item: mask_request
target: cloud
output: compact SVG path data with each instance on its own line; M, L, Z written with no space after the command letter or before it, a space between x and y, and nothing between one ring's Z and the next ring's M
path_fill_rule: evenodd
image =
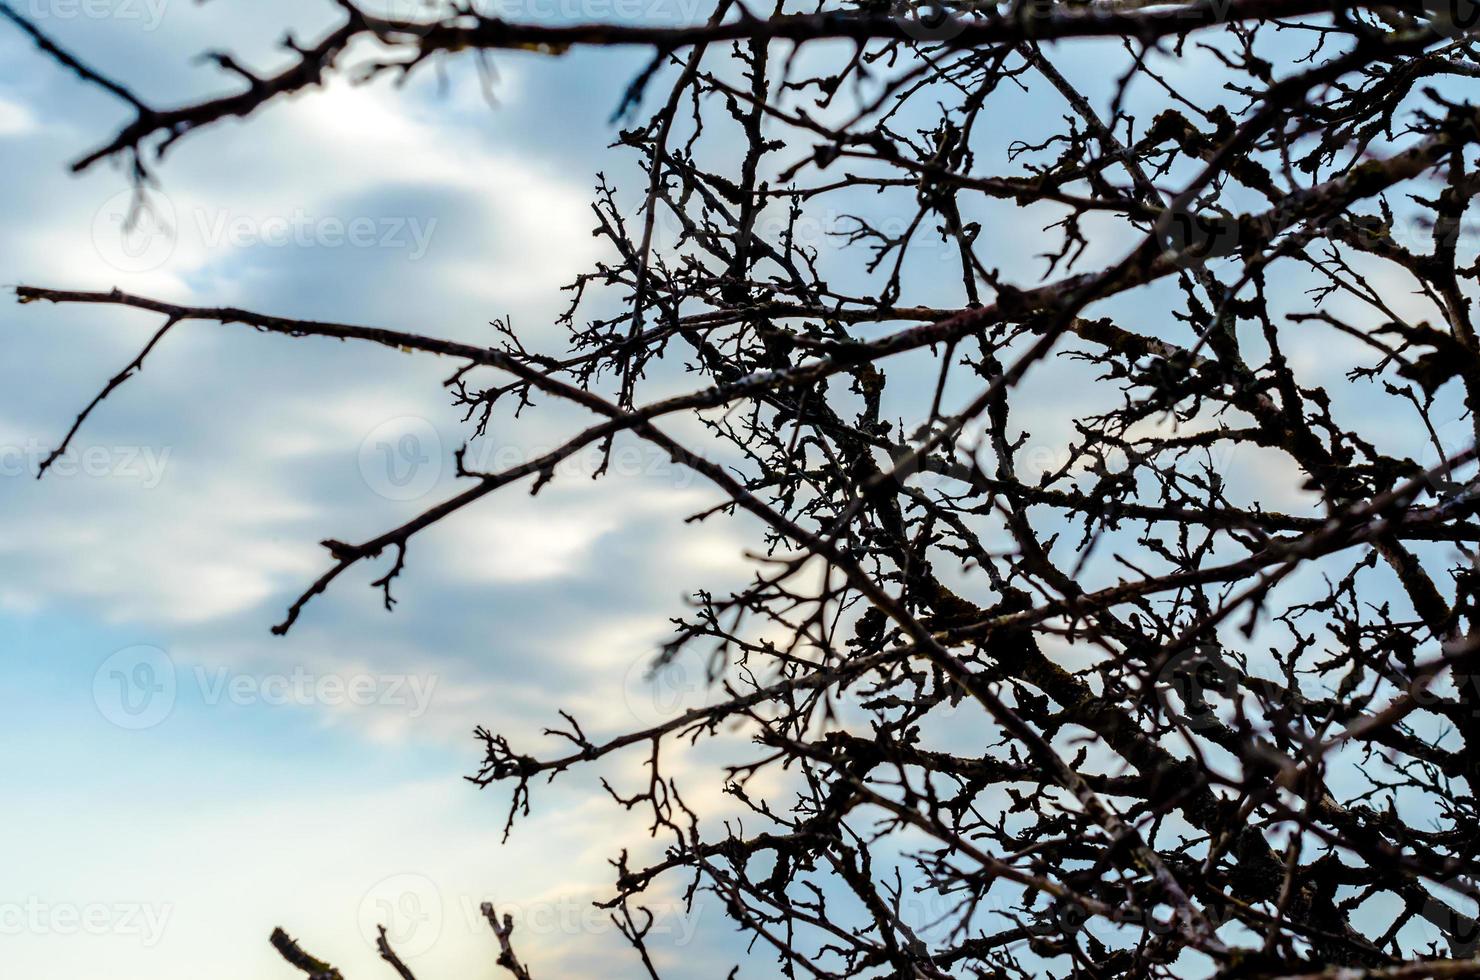
M620 526L614 515L584 512L576 508L563 508L554 513L515 490L481 507L475 505L473 512L453 518L457 528L436 537L438 563L448 576L470 583L529 582L571 574L581 566L599 539Z
M20 136L33 132L37 127L36 119L25 105L0 96L0 138Z
M230 615L255 607L289 580L306 576L316 567L306 546L269 533L277 520L304 517L311 508L282 494L269 483L197 473L178 463L168 483L152 490L124 487L119 478L29 481L8 480L9 504L19 518L0 550L32 569L27 591L46 600L82 599L108 619L168 623L200 622Z

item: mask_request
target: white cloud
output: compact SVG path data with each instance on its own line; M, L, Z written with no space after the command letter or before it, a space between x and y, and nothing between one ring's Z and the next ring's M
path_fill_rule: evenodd
M36 119L25 105L0 97L0 137L10 137L22 135L32 132L37 128Z
M527 504L515 492L472 515L460 518L456 532L441 539L449 574L467 582L527 582L567 575L579 567L599 539L619 526L610 516L586 514L573 510L555 514Z
M188 623L228 616L256 606L289 581L302 580L319 567L311 543L272 535L268 530L279 522L300 520L314 511L265 480L253 480L249 474L206 475L174 460L170 474L157 488L147 490L118 478L7 479L13 524L0 550L31 569L28 591L49 601L79 598L111 620Z

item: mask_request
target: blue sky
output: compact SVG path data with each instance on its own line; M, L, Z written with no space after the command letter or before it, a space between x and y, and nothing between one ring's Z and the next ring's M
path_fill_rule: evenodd
M519 916L524 955L547 975L609 960L622 941L587 905L610 881L611 832L632 823L576 779L536 791L537 818L500 846L507 796L463 782L481 758L471 727L488 723L533 747L558 706L574 707L595 731L614 731L658 710L640 669L695 572L732 576L739 545L719 529L689 537L660 561L654 549L702 499L688 481L642 459L593 499L576 473L533 501L520 491L416 547L396 615L386 615L361 574L325 598L285 640L267 630L324 562L318 539L373 534L446 492L462 430L439 385L452 365L338 344L273 339L199 324L177 332L87 426L65 473L39 483L24 472L157 325L148 316L6 306L0 441L7 448L0 496L10 520L0 598L8 719L2 748L11 831L1 845L0 958L7 976L157 978L291 976L265 940L281 924L354 977L385 970L365 938L380 917L424 975L495 976L494 943L476 908L489 899ZM0 31L0 158L6 163L0 255L5 281L123 289L179 299L414 328L461 338L490 337L489 319L504 315L541 343L554 343L564 284L596 256L587 201L613 130L606 122L634 56L596 55L559 69L533 58L500 60L497 107L487 106L472 70L420 76L405 88L340 86L180 145L164 165L154 207L174 232L125 243L115 232L128 182L110 167L72 178L66 165L124 118L117 103L49 65L10 30ZM222 78L190 62L197 51L224 45L265 67L286 24L308 34L330 22L330 5L167 3L163 8L42 6L36 21L98 66L162 103L222 90ZM111 684L162 664L176 678L136 730ZM557 437L563 418L547 411L518 433L495 433L488 457ZM384 464L408 433L420 438L414 483L387 482ZM698 914L671 917L672 948L699 965ZM373 245L347 240L355 221L374 224Z
M319 539L369 537L448 492L463 429L439 385L454 365L387 351L192 323L175 331L86 425L66 468L38 484L25 470L159 324L132 312L0 305L10 355L0 362L0 505L8 516L0 588L8 827L0 852L0 962L13 977L287 977L265 939L280 924L353 977L384 971L365 935L382 915L422 976L495 977L492 938L476 916L487 899L520 916L519 948L540 975L638 975L610 926L586 911L611 880L606 859L643 829L594 789L594 771L535 789L536 816L500 844L507 795L464 783L481 757L470 729L483 723L533 747L559 707L574 710L589 732L611 734L702 698L692 668L650 684L642 669L689 589L739 581L744 522L683 527L682 518L714 501L706 489L647 454L594 488L578 465L534 500L516 488L418 539L388 616L363 569L348 575L282 640L267 630L325 563ZM74 178L66 167L126 118L116 101L52 66L9 30L0 32L1 278L7 283L125 289L173 300L375 324L492 343L491 318L509 316L530 342L558 351L565 284L600 256L588 204L597 169L633 186L631 161L609 153L611 109L642 56L631 53L499 57L492 108L469 62L415 76L405 88L342 84L182 141L162 165L152 213L170 232L124 240L127 180L106 166ZM232 83L190 61L197 52L221 46L266 69L286 24L309 36L332 20L331 4L114 0L96 7L36 0L37 22L98 67L161 104L218 92ZM718 906L668 907L666 940L653 944L683 978L722 975L739 948ZM479 448L488 460L550 446L578 417L545 405L516 429L501 421ZM1055 377L1026 418L1044 445L1060 445L1088 397ZM993 263L1030 280L1033 234L1010 208L982 206L1001 247ZM1299 505L1298 482L1243 459L1228 476L1287 505ZM1052 127L1062 107L1007 95L1012 125ZM1338 377L1346 347L1326 341L1290 351ZM691 781L696 804L718 815L727 807L713 779ZM916 301L960 303L946 285L935 288L925 266ZM1070 74L1102 71L1093 60L1067 60ZM1155 291L1121 309L1154 309ZM1353 418L1377 411L1353 396ZM703 760L678 755L678 774Z

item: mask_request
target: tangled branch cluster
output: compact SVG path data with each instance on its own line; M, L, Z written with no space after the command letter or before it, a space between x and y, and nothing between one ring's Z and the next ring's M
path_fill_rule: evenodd
M270 78L216 55L244 84L230 97L158 110L61 50L15 10L0 8L54 59L135 106L137 118L77 165L121 157L143 187L172 142L340 74L406 73L439 59L624 44L654 53L622 101L619 146L644 168L638 208L601 177L593 212L610 257L574 282L566 351L534 352L512 336L489 349L404 331L184 306L125 294L21 287L20 300L113 305L289 335L349 338L454 357L465 364L448 386L478 427L540 395L586 408L595 421L556 450L502 472L466 472L467 490L363 543L327 542L332 564L275 629L283 633L344 570L379 557L386 604L413 536L504 486L545 483L571 454L635 437L706 478L719 497L702 519L762 528L756 574L733 594L701 592L659 660L704 656L719 696L657 726L595 739L566 717L567 752L535 758L489 730L478 784L512 787L511 826L541 782L616 753L646 753L647 784L616 802L650 813L657 857L620 856L610 908L650 975L642 902L660 880L719 897L763 964L785 977L1479 976L1474 874L1480 830L1480 654L1473 449L1480 421L1480 343L1471 309L1480 267L1465 216L1479 185L1480 110L1464 98L1480 62L1460 6L1253 0L1161 4L1131 0L1004 4L952 0L927 11L848 3L762 13L721 0L703 26L513 24L451 2L417 20L384 19L337 0L345 20ZM750 759L715 775L750 817L711 827L664 774L665 751L708 738L750 739ZM280 951L308 975L339 975L281 935ZM1217 76L1217 101L1183 90L1190 70ZM688 394L645 395L682 366ZM491 913L508 971L529 976ZM376 61L350 65L359 38L378 42ZM1043 463L1033 428L1063 432ZM1029 274L1020 241L1040 248Z

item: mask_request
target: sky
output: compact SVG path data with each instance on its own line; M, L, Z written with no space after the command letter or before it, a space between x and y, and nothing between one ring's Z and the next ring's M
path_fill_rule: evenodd
M159 327L159 318L130 311L0 304L8 352L0 366L0 637L7 833L0 841L0 967L19 978L256 978L293 975L265 940L280 925L353 978L386 974L372 946L379 922L419 976L498 977L495 944L477 909L486 900L516 918L516 944L539 976L638 976L621 936L588 903L609 888L614 842L642 841L642 824L595 791L595 771L534 788L535 815L502 841L508 794L466 783L482 756L471 729L483 724L533 748L563 707L591 733L616 734L709 697L690 662L652 681L645 667L696 583L718 590L744 576L745 523L682 524L716 497L663 459L638 450L593 489L593 459L579 459L537 498L509 491L416 539L390 615L363 568L345 575L285 639L268 630L327 563L318 540L371 537L452 491L452 453L469 435L439 384L457 365L385 350L193 322L171 332L132 381L108 398L46 480L34 470L80 410ZM496 57L492 105L471 62L416 75L404 86L335 84L184 140L166 158L141 227L125 232L129 181L107 165L73 177L66 168L128 118L117 101L42 59L16 31L0 29L0 282L129 291L182 302L388 326L492 344L494 318L508 318L530 343L559 351L567 283L601 256L589 206L595 174L633 175L609 150L612 110L642 56L632 53ZM201 5L180 0L24 0L19 9L96 67L161 105L223 92L233 84L192 58L217 47L267 69L286 26L306 39L333 21L332 4L278 0ZM720 908L659 893L653 950L680 977L722 976L744 950ZM498 421L471 457L493 468L554 444L579 418L547 405L514 428ZM1060 385L1032 418L1038 446L1062 446L1084 396ZM618 0L531 0L507 11L548 18L632 14ZM1260 486L1274 504L1300 502L1294 480L1233 460L1228 475ZM638 14L692 21L684 0L651 0ZM1327 343L1302 355L1338 375L1345 347ZM1055 125L1058 117L1035 114L1023 98L1022 125ZM1033 249L1002 250L1024 275ZM1003 241L1020 232L996 211Z
M173 334L87 424L60 469L38 483L35 463L159 324L149 315L0 305L10 351L0 366L0 499L9 529L0 545L0 640L7 719L0 745L10 831L0 845L0 973L29 978L291 977L266 940L279 924L352 977L385 973L370 941L382 920L405 959L424 976L495 977L496 942L477 911L484 900L515 916L520 951L544 977L610 962L623 941L589 903L611 883L612 834L630 822L584 778L535 789L536 816L501 845L508 793L466 783L482 756L471 729L483 723L534 749L562 706L597 732L615 732L704 695L682 676L650 685L644 667L693 580L734 577L741 542L721 527L679 536L681 517L709 501L688 476L637 454L593 495L581 460L535 500L518 490L418 542L393 616L359 573L321 600L286 639L268 633L293 597L326 566L319 539L373 535L446 494L453 483L451 453L467 435L439 384L455 366L392 352L194 324ZM73 177L66 165L125 119L118 103L54 67L10 29L0 31L1 267L5 283L122 289L170 299L394 326L492 343L491 319L505 316L536 342L557 345L563 286L597 256L588 201L614 131L607 119L635 57L594 54L569 71L541 58L500 59L492 107L472 71L420 75L405 87L340 85L180 144L163 166L141 231L123 234L129 182L113 167ZM25 3L18 9L101 69L162 104L220 92L229 82L191 59L223 45L267 67L286 25L308 36L332 22L332 4L130 1ZM658 903L657 953L702 965L731 935L717 911ZM484 441L477 460L493 465L556 440L566 420L549 411ZM694 933L712 918L703 951Z

